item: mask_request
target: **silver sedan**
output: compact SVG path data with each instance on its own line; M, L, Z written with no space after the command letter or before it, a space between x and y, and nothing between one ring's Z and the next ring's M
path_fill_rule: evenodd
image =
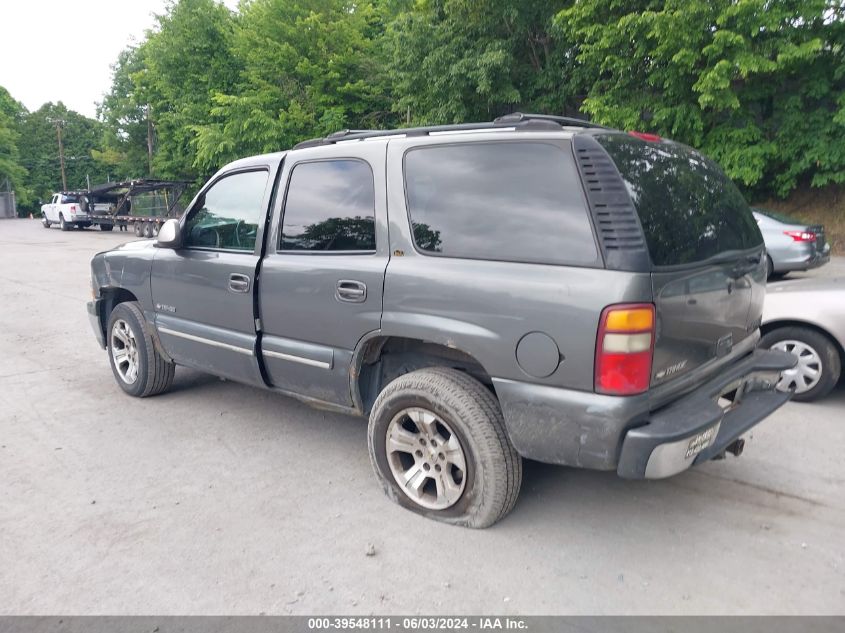
M761 347L783 350L798 356L799 362L795 368L784 372L777 388L785 391L792 390L796 401L808 401L820 398L828 394L838 382L845 357L845 277L819 279L806 279L768 284L763 315Z
M791 271L802 271L821 266L830 260L830 245L826 240L823 226L805 223L799 220L766 209L754 208L753 214L763 236L768 255L768 276L782 275Z

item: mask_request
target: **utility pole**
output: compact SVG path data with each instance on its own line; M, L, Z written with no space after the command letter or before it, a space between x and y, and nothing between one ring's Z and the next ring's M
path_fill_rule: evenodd
M63 144L61 130L61 128L63 121L57 119L56 124L58 142L60 163L63 189L65 192L67 189L67 184L65 166Z
M152 164L153 158L153 130L151 118L151 107L148 103L146 111L147 117L147 135L148 157L148 176L152 177L153 168Z

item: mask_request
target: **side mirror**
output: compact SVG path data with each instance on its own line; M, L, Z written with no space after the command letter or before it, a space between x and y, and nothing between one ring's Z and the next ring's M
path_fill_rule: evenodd
M155 247L177 249L181 247L182 241L181 227L178 219L169 219L162 225L155 243Z

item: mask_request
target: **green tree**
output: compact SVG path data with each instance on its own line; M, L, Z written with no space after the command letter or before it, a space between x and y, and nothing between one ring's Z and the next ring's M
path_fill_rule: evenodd
M395 96L394 109L416 123L441 123L486 120L518 109L559 114L575 112L578 104L578 92L572 80L574 65L570 47L553 27L553 17L570 2L564 0L421 0L410 9L400 14L391 25L386 46Z
M353 128L383 126L390 118L388 89L376 42L383 31L384 12L371 2L353 2L349 0L256 0L241 5L241 14L235 30L232 50L242 67L238 81L231 90L221 89L215 93L211 122L192 125L190 129L198 135L197 164L209 170L239 155L285 149L305 138L329 133L345 127Z
M138 107L148 107L154 128L155 140L154 173L161 177L204 177L212 168L197 161L197 129L211 121L212 98L215 93L230 91L238 75L238 65L230 50L235 21L231 12L221 3L214 0L179 0L169 2L165 14L158 16L158 27L149 33L137 54L141 56L141 67L129 74L137 89L134 99Z
M26 110L21 104L14 100L5 88L0 87L0 191L6 191L6 180L15 192L20 207L26 205L30 196L29 189L25 186L26 170L21 163L20 154L18 146L20 137L19 131L20 121Z
M817 186L845 181L845 5L838 0L712 0L706 3L681 0L581 0L559 14L556 22L566 36L577 43L578 77L590 88L582 108L600 122L626 129L649 129L694 145L717 160L733 179L758 192L772 190L784 196L802 179Z
M97 161L91 151L99 146L103 135L103 123L67 109L62 102L45 104L36 111L25 114L21 122L19 148L23 164L29 172L25 181L27 188L33 192L32 210L37 210L40 200L47 200L52 193L62 189L62 182L56 125L61 125L68 189L84 189L89 179L92 185L106 180L108 167Z
M98 115L105 125L101 148L94 150L94 157L108 166L115 180L135 178L150 174L148 155L148 136L152 131L145 96L141 93L136 79L144 70L144 60L139 47L130 47L120 53L116 62L112 67L112 87L98 108Z

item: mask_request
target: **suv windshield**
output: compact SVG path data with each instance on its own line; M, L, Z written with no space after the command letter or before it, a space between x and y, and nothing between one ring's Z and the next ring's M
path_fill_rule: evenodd
M742 195L717 164L689 147L673 142L648 143L634 137L622 134L604 134L596 137L616 164L637 209L653 263L656 267L701 262L728 251L743 251L762 245L762 236Z

